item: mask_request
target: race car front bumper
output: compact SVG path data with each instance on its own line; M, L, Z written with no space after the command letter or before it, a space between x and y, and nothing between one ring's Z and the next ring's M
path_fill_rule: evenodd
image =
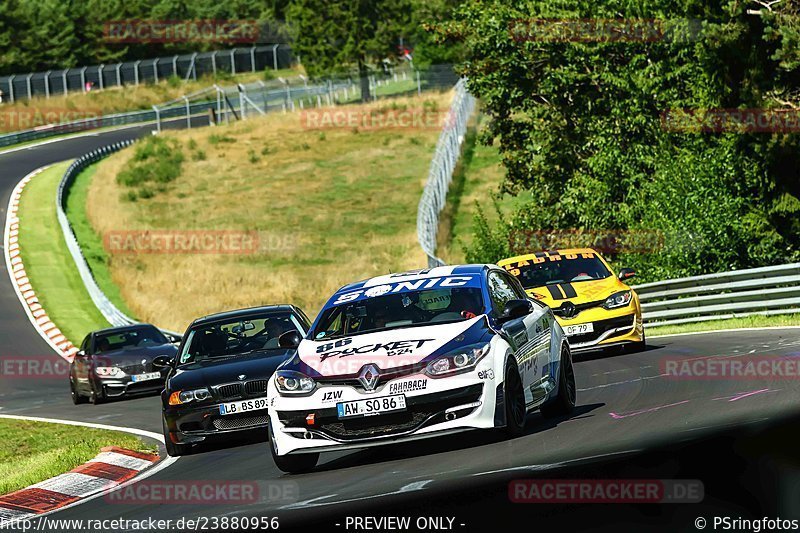
M496 419L497 389L500 380L495 380L494 373L485 369L451 377L435 379L420 375L397 378L397 382L411 380L425 383L425 389L406 393L406 410L354 418L339 418L337 402L391 396L391 380L376 392L361 391L349 385L323 385L310 397L303 398L275 397L275 407L270 408L269 414L274 444L280 455L354 449L413 440L474 429L491 428L499 425ZM336 402L321 403L320 399L336 397Z

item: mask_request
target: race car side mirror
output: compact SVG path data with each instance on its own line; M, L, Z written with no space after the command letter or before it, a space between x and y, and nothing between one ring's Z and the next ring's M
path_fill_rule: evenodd
M519 318L523 317L531 313L533 309L532 302L526 299L513 299L506 302L502 313L498 319L502 323Z
M291 330L283 333L279 336L278 341L280 348L297 348L301 342L302 338L299 332L295 330Z
M85 357L86 355L85 351L81 350L79 350L79 351L75 353L75 357Z
M165 368L171 366L172 360L171 356L163 355L159 355L153 359L152 364L153 368Z
M620 271L618 276L620 280L625 280L630 279L636 276L636 274L635 270L628 268L622 268Z

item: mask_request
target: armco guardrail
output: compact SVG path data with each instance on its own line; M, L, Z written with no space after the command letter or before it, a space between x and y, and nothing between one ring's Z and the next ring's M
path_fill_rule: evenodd
M97 284L83 255L76 237L65 212L65 205L68 192L78 174L93 163L132 144L135 141L124 141L97 149L75 160L66 171L58 187L56 202L57 216L68 249L73 258L82 280L93 302L109 323L115 326L122 326L137 323L137 321L129 317L122 312L110 301Z
M56 201L57 217L68 249L74 261L83 282L94 304L112 326L123 326L139 323L121 311L110 301L97 284L87 263L64 210L69 189L80 172L90 165L132 144L136 141L128 140L109 145L93 151L75 160L66 171L58 187ZM175 336L180 336L180 333L160 328L165 333Z
M751 315L772 315L800 313L800 263L789 264L727 272L655 282L633 286L641 300L645 323L649 326L673 325L739 317Z
M436 248L440 213L446 203L446 196L457 163L461 154L461 147L466 133L468 122L475 108L476 100L467 90L465 80L460 78L455 87L455 92L448 119L438 141L436 149L429 171L429 175L418 207L417 220L417 234L421 247L428 257L428 265L431 267L443 265L443 261L436 256Z

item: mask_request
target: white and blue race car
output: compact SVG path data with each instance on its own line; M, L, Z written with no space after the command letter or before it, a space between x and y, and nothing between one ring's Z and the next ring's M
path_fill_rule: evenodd
M516 278L492 264L441 267L382 276L342 287L326 303L304 340L295 331L281 336L281 346L297 346L297 353L278 368L268 385L269 425L272 455L279 469L292 473L313 470L322 451L356 449L476 429L501 428L509 437L522 434L528 413L538 408L545 417L570 414L575 404L576 388L569 344L549 308L528 297Z

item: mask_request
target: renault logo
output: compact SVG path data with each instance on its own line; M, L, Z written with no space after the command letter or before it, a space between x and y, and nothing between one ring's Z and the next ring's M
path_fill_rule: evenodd
M358 379L367 391L373 391L377 384L380 376L380 372L377 366L373 364L368 364L363 367L359 375Z
M565 318L571 318L577 315L577 309L575 305L571 302L565 302L559 307L560 315Z

